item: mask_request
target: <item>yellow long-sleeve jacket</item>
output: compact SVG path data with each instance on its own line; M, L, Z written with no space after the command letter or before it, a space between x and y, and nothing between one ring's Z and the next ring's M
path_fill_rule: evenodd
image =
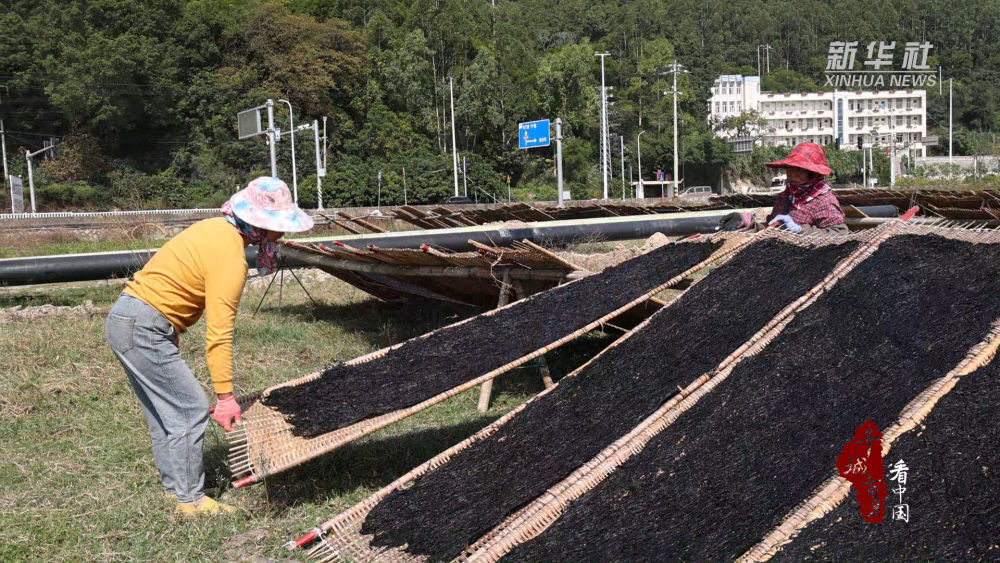
M247 267L244 256L244 241L239 232L222 217L201 220L187 228L164 245L126 285L125 293L143 301L157 310L172 324L178 334L186 332L204 314L206 318L206 360L216 393L232 393L233 354L232 345L235 316L247 275Z

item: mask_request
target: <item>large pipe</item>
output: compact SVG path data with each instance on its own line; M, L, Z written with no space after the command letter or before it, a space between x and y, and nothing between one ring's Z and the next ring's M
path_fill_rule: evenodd
M510 246L513 242L526 239L539 244L595 240L614 241L646 238L657 232L670 236L715 232L721 217L735 211L755 211L748 210L720 210L621 217L599 218L528 223L521 226L485 225L459 228L366 234L337 237L336 241L361 249L373 244L382 248L417 248L422 244L453 251L471 250L469 240L496 246ZM127 276L141 268L155 251L143 250L0 259L0 285L7 286L97 280ZM860 208L868 217L895 217L899 212L893 205ZM256 264L256 249L249 247L246 252L247 263L252 267ZM299 241L333 244L331 237L313 237ZM288 266L304 265L289 261Z

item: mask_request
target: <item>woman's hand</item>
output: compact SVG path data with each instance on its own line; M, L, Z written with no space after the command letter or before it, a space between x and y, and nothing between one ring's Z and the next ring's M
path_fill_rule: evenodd
M217 423L227 432L231 432L234 426L240 423L242 411L231 392L217 395L217 402L215 406L210 409L212 414L211 417Z
M797 223L787 214L778 215L773 218L771 224L775 225L778 223L783 223L787 230L793 233L799 233L802 231L802 227Z
M731 232L748 228L753 225L753 216L751 213L741 212L734 212L724 216L721 219L717 230L727 231Z

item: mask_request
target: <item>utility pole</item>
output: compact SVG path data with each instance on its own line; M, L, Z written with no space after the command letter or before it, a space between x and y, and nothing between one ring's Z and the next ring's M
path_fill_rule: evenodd
M3 171L5 181L9 181L8 168L6 156L5 129L4 130L3 120L0 120L0 145L2 145Z
M611 53L594 53L601 59L601 133L600 146L601 156L600 161L602 173L603 187L603 199L608 200L608 172L610 168L610 164L608 160L609 149L608 142L607 99L605 80L605 75L604 58Z
M679 181L678 177L679 171L678 146L678 114L677 95L683 93L677 90L677 75L680 73L688 73L683 69L683 65L679 65L675 59L672 64L669 71L673 76L673 83L672 90L664 93L668 93L673 94L673 176L672 185L668 193L668 198L673 199L677 194Z
M893 101L890 97L886 103L889 122L890 136L890 188L894 188L895 176L896 139L894 132L894 116L892 107Z
M624 173L625 169L624 148L624 137L620 135L621 157L621 172L622 194L622 198L624 201L626 194L626 186Z
M36 213L36 206L33 179L33 171L32 158L48 151L55 149L55 144L46 146L33 153L27 150L25 152L28 171L31 212Z
M638 186L636 196L637 199L644 199L644 191L643 178L641 170L641 136L645 131L643 130L638 133L637 138L637 154L638 176Z
M458 186L458 164L456 138L455 130L454 111L453 86L453 77L449 75L451 114L451 134L452 138L453 162L454 195L457 197L459 195Z
M5 131L2 119L0 121L0 144L2 144L3 171L4 175L4 180L9 182L9 177L7 163L6 154ZM9 98L9 88L5 85L0 85L0 87L4 88L7 93Z
M557 117L555 121L556 129L556 154L557 176L557 195L558 207L564 207L563 196L563 182L562 159L562 151L561 140L562 142L561 128L562 120Z
M766 72L768 75L770 71L769 58L769 54L772 47L768 44L766 44L763 46L765 53L766 63L765 70L766 68Z
M467 197L467 164L466 157L467 156L463 155L462 160L462 176L463 192L463 196Z
M290 134L291 157L293 188L293 199L296 204L298 203L297 194L297 182L296 159L294 139L294 134ZM289 109L289 131L294 132L293 112L292 107L289 101L282 99L277 100L286 104Z
M317 175L317 209L322 209L322 178L326 175L325 156L321 154L320 140L319 135L319 121L314 119L312 126L314 133L314 139ZM324 138L325 136L325 117L324 119Z

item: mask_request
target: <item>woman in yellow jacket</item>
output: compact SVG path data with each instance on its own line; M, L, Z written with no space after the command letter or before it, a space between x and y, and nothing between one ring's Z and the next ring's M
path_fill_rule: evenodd
M227 431L240 421L241 410L232 393L232 344L235 316L248 271L243 250L252 243L257 246L257 268L262 273L275 269L275 242L285 233L311 230L314 221L295 205L284 181L262 176L234 195L222 208L222 216L197 222L166 243L129 282L107 317L106 334L110 347L123 366L148 423L155 461L167 494L177 498L178 510L186 514L215 513L234 509L205 496L202 445L209 417L209 402L195 376L179 354L177 338L204 315L206 319L206 359L217 400L211 418Z

